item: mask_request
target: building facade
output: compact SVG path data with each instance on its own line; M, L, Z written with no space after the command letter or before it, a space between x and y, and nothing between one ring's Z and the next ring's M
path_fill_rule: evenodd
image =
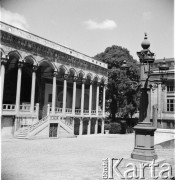
M157 105L157 121L156 125L158 129L174 129L175 127L175 83L174 85L175 77L175 62L174 58L168 58L170 59L165 59L166 63L169 67L169 69L166 75L164 75L164 78L167 78L167 80L166 84L162 84L161 85L160 80L162 77L159 71L159 67L163 61L163 59L157 59L152 66L153 75L152 75L151 79L153 83L151 94L151 107L154 107L152 106ZM153 108L151 114L153 115Z
M2 22L1 23L1 108L1 124L2 136L28 137L35 136L58 137L62 135L87 134L100 133L98 132L104 133L105 103L105 92L107 81L107 64L96 60L88 56L66 47L50 41ZM102 97L100 101L98 97Z

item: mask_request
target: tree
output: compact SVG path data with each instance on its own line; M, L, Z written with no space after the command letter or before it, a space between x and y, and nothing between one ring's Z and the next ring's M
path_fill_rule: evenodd
M111 47L106 48L104 52L97 54L94 58L103 62L107 63L108 65L109 72L108 73L108 82L106 94L106 109L110 114L110 116L114 122L116 118L117 117L122 118L131 117L135 113L138 108L138 89L134 89L131 85L131 81L139 81L139 65L136 60L134 60L127 49L119 46L114 45ZM123 62L123 60L126 60L129 67L127 70L121 70L121 66Z

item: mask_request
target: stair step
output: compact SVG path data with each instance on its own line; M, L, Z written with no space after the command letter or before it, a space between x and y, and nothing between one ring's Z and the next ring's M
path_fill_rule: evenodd
M20 136L16 136L17 139L27 139L27 137L26 136L22 137Z

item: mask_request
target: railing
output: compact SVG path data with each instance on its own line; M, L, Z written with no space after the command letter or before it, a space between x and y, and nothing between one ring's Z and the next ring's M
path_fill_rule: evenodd
M30 111L30 109L31 105L20 105L20 110L23 111L28 111L26 112Z
M73 120L71 119L65 119L67 120L60 118L60 121L66 125L71 129L75 128L73 126Z
M63 108L55 107L55 114L62 114L63 112ZM74 113L72 109L70 108L66 108L65 110L65 114L72 114L73 116ZM48 103L47 111L47 115L51 114L49 113L52 112L52 106L51 108L49 104ZM75 115L81 115L81 109L75 109ZM84 111L83 109L83 114L86 115L90 115L90 114L89 110L85 109ZM91 110L91 115L97 115L96 112L96 110ZM101 110L99 110L98 113L98 115L101 115L99 116L103 115L103 111Z
M75 113L76 115L80 115L81 113L81 109L75 109Z
M98 113L98 115L102 115L102 110L99 110Z
M96 110L91 110L91 114L94 115L96 115Z
M11 111L11 110L15 111L15 109L16 105L10 104L3 104L3 110Z
M63 109L62 108L56 107L55 109L55 113L62 113Z
M87 115L89 115L89 110L84 110L84 114Z
M35 129L45 122L48 121L48 116L46 116L40 120L33 125L29 127L29 132L33 131Z
M70 108L66 108L65 110L66 114L72 114L72 109Z

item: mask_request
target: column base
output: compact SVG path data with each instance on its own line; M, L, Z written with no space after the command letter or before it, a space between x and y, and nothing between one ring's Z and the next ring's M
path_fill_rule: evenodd
M135 146L133 152L131 154L131 158L140 160L151 161L157 159L157 156L154 149L154 131L156 130L155 126L154 128L150 122L140 122L142 123L138 123L134 128L135 132Z
M148 150L138 148L134 148L133 152L131 154L131 158L134 159L142 160L147 161L152 161L153 159L156 160L157 158L157 154L156 154L154 149L150 150L152 149L146 149Z

